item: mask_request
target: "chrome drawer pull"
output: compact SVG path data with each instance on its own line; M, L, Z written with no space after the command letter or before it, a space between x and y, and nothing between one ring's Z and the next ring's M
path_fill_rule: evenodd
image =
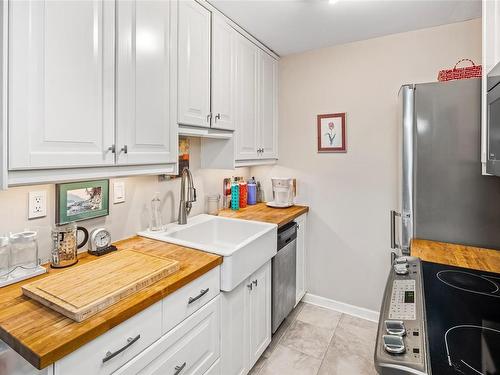
M252 283L256 286L258 286L258 280L256 279L257 280L253 280Z
M175 371L174 375L176 375L180 374L180 373L185 367L186 366L186 362L185 362L180 366L175 366Z
M188 304L190 304L194 302L202 297L207 293L208 293L209 289L210 288L205 288L207 289L203 289L199 292L201 293L195 297L190 297L188 301Z
M104 363L110 360L116 356L124 351L140 339L140 334L138 334L135 338L129 337L127 340L127 344L118 350L114 352L112 352L108 351L102 361Z

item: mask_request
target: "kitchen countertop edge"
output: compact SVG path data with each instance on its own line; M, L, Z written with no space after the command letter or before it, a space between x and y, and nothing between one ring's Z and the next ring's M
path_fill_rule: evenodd
M0 339L2 340L31 364L38 369L43 369L70 354L91 341L95 339L144 310L216 267L222 264L223 258L217 255L194 249L137 236L114 243L119 247L128 241L141 240L152 241L158 245L163 244L173 246L178 250L186 249L214 257L211 261L208 261L203 265L189 272L181 278L170 283L164 287L143 298L125 309L117 312L115 316L109 317L102 317L101 314L106 312L118 304L158 286L158 284L177 274L177 272L137 292L87 320L98 319L102 319L99 323L68 340L52 346L50 350L40 351L36 351L28 344L23 343L23 340L18 338L15 333L9 331L0 323ZM18 285L20 290L22 285L32 282L38 278L25 280L13 285ZM51 311L48 307L42 307L46 310ZM47 273L41 276L47 277ZM86 254L82 257L90 256ZM20 298L29 298L23 296Z
M418 257L424 261L441 264L495 273L500 273L500 250L489 249L471 246L420 239L413 239L411 242L411 255Z

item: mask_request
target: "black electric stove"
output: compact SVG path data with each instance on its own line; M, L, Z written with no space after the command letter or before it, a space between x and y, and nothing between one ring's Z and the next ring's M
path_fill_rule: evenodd
M463 374L468 375L500 375L500 274L496 274L426 262L422 262L428 350L430 357L430 367L433 375Z

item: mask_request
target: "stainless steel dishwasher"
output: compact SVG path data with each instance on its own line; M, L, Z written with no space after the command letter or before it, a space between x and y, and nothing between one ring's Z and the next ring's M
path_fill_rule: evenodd
M284 320L294 308L296 299L296 247L297 225L294 221L278 229L277 253L272 260L272 333L274 334Z

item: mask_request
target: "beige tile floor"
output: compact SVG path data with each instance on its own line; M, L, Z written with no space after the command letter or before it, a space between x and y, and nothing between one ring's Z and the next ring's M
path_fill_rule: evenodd
M251 371L250 375L376 375L373 363L373 356L377 326L376 323L309 304L300 303L285 321L274 336L270 345Z

